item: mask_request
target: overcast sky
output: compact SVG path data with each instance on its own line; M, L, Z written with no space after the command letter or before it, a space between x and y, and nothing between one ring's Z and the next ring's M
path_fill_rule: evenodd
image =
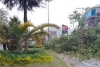
M64 24L70 26L70 22L68 18L68 15L71 13L73 13L71 12L77 8L83 8L84 6L84 8L88 7L92 7L96 5L100 4L100 0L54 0L48 4L51 4L49 5L49 9L50 11L49 12L50 16L49 17L50 23L56 23L54 24L60 25ZM34 23L34 25L38 25L43 23L47 23L48 21L48 13L47 8L38 8L36 9L35 10L35 11L28 12L28 20L31 20L32 23ZM22 22L23 19L23 13L19 11L16 10L16 9L12 9L14 10L10 11L10 16L16 15L16 17L17 15ZM5 8L1 3L0 4L0 8Z

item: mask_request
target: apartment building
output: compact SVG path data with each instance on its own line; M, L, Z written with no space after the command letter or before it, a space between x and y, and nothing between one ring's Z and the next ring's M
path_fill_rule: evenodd
M91 26L94 27L100 25L100 5L95 5L97 6L92 7L84 13L83 18L85 22L86 27L87 26Z

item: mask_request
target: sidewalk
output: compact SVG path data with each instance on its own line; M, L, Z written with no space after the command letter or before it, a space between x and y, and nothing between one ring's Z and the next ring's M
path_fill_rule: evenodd
M62 54L58 54L67 64L69 67L100 67L100 61L96 59L92 59L83 61L79 61L78 59L74 58L69 58L69 56L67 55Z

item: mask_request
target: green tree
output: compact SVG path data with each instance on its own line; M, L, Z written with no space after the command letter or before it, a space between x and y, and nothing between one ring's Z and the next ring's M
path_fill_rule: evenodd
M79 27L80 28L84 27L84 23L82 15L77 11L75 11L77 10L73 11L73 13L69 15L69 18L71 22L72 20L73 27L74 29L74 24L75 22L79 22L78 28Z
M50 0L1 0L7 7L7 8L11 9L15 6L18 6L19 11L20 10L24 10L24 22L27 22L27 10L32 10L33 7L40 7L41 5L42 4L47 1L52 1ZM25 47L26 52L28 49L28 45L26 43L28 42L24 43L26 44Z
M42 0L1 0L3 4L4 3L7 7L7 8L11 9L15 6L18 6L19 11L20 10L24 10L24 22L27 22L27 10L32 10L33 7L41 7L41 3L42 4L47 1L52 1L50 0L44 0L46 1Z
M7 16L8 14L5 10L1 9L0 10L0 27L2 27L3 29L3 27L8 25L7 21L8 22ZM3 44L3 49L6 50L6 46L5 43L1 43Z
M17 18L19 17L14 16L12 17L10 17L10 21L9 22L10 27L12 27L21 23L19 19Z
M14 33L14 30L18 31L16 29L16 28L20 23L21 25L20 19L19 21L18 17L15 16L11 17L10 16L9 27L8 28L10 29L6 29L9 31L7 31L8 35L7 33L8 37L7 36L8 40L11 40L12 38L12 40L15 39L16 39L16 33ZM12 50L12 45L7 45L8 49L11 50ZM7 43L6 42L6 44L7 44ZM13 45L13 47L14 47L14 46Z
M41 40L40 39L41 35L47 34L46 35L49 33L40 29L42 29L46 27L53 27L58 29L59 27L57 25L53 24L43 24L39 26L37 26L37 27L32 24L28 22L27 22L23 24L19 24L12 27L7 28L6 26L5 26L7 30L6 32L4 28L0 28L0 41L4 43L8 43L6 44L10 47L7 48L11 51L15 51L14 50L20 51L21 50L23 45L21 44L24 42L26 42L24 41L30 38L34 38L32 39L36 40L37 45L40 47L41 45ZM34 28L33 29L27 32L27 30L30 26Z
M8 19L7 15L8 17L8 12L4 10L1 8L0 11L0 26L1 26L5 24L9 24L7 23L8 21L7 17Z

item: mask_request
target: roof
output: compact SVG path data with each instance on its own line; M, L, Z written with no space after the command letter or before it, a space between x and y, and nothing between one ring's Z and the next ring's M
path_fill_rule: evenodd
M97 7L100 7L100 4L97 5L91 8Z

